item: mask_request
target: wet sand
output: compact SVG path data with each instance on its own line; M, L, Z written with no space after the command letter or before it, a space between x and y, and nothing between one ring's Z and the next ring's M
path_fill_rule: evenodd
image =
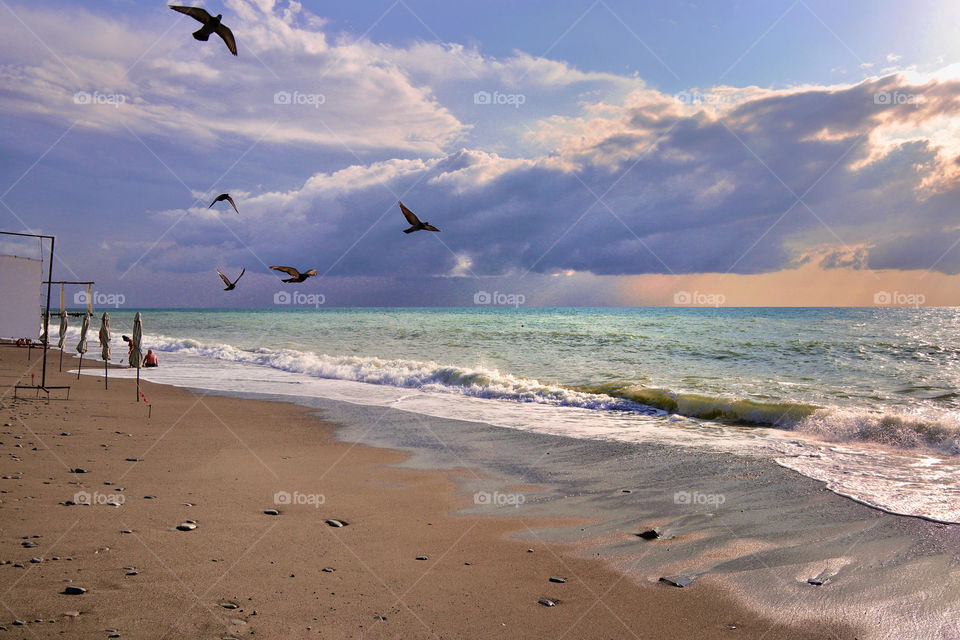
M833 622L789 626L747 608L729 591L705 579L685 588L633 581L604 559L584 557L584 546L575 541L542 542L536 532L591 524L547 515L517 518L458 511L475 506L462 487L479 476L476 468L426 470L401 466L410 453L338 441L334 425L320 421L308 409L291 404L213 396L144 382L141 389L152 407L134 401L134 381L111 378L108 391L101 378L56 373L56 352L48 357L48 384L71 384L70 399L13 398L12 385L40 372L37 351L28 362L25 350L0 345L0 476L0 586L0 638L181 638L856 638L855 629ZM505 488L530 496L542 489L533 483ZM339 529L324 523L329 518L348 523ZM82 595L64 594L66 587L83 587ZM175 529L190 520L197 526L188 532ZM558 603L550 608L537 603L542 598Z

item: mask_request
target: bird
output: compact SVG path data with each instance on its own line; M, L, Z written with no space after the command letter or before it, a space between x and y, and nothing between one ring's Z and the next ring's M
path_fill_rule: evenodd
M216 197L212 203L208 207L208 209L218 202L225 200L229 202L236 212L239 214L239 212L234 201L228 193L223 193Z
M401 202L397 201L401 210L408 223L413 225L409 228L402 231L408 234L420 230L424 230L436 232L442 231L427 222L421 222L419 218Z
M308 278L319 274L315 269L312 269L303 273L292 267L286 266L269 266L270 269L280 271L286 273L292 277L287 279L282 279L282 282L289 283L299 283L304 281Z
M223 291L229 291L234 290L239 279L243 276L245 272L245 267L232 283L227 276L222 273L218 268L217 272L220 277L227 286Z
M193 33L193 37L198 40L207 41L210 35L214 33L221 37L232 54L237 57L237 49L234 36L230 29L221 23L222 14L217 14L215 17L210 15L207 11L199 7L175 6L170 5L169 8L192 17L203 24L202 28Z

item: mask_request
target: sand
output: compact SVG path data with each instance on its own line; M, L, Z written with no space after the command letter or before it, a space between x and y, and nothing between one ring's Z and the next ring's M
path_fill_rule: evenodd
M333 429L305 408L290 404L204 395L145 382L141 388L151 406L135 401L134 381L111 378L108 391L101 378L57 373L57 352L48 357L48 385L71 385L69 401L56 391L49 403L29 392L14 400L12 386L40 373L38 352L28 361L25 349L0 345L0 476L0 622L0 638L620 638L855 638L850 628L791 628L751 612L718 585L697 583L685 588L638 583L601 560L583 557L574 544L532 542L515 537L556 522L456 513L473 498L458 491L458 479L472 470L428 471L397 467L407 453L336 441ZM69 585L87 589L81 596L63 593ZM194 520L195 530L179 531L176 526ZM327 518L348 523L339 529L325 524ZM537 603L544 597L558 604L550 608ZM563 584L548 581L552 575L567 579Z

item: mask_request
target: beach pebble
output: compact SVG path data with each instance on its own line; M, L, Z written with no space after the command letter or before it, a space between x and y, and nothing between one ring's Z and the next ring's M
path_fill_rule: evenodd
M566 582L566 579L560 577L552 576L549 578L549 582L555 583L559 583L561 584Z
M661 537L658 531L654 529L650 529L636 534L636 536L641 538L645 540L653 540Z
M127 457L125 460L125 461L130 462L138 462L142 460L140 458L132 457Z
M552 607L556 605L556 602L553 601L545 598L538 600L538 604L548 607Z
M813 578L807 580L808 584L816 586L821 586L824 584L823 580Z
M324 521L330 526L338 528L342 527L347 526L348 522L332 519L328 519Z
M628 489L622 489L622 493L628 493L626 494L632 493L632 490Z
M386 616L380 615L376 615L375 614L374 619L380 621L385 621L387 620Z
M263 513L267 515L269 515L274 516L279 515L280 512L276 509L265 509Z
M239 607L238 605L232 602L224 602L219 605L223 608L231 610L238 609Z
M125 575L128 576L134 576L138 575L138 572L134 570L130 570L132 571L127 571Z
M71 472L77 474L87 473L87 470L83 468L78 467L76 468L71 469Z
M146 495L145 494L144 499L155 499L156 496L152 495Z
M30 541L26 541L21 543L22 546L26 548L31 548L37 546L36 544Z
M535 549L529 548L527 550L528 553L533 553Z
M68 432L61 432L60 435L63 436L68 436L71 434Z
M191 531L196 529L196 524L188 522L185 522L177 525L176 529L182 531Z
M693 579L689 577L680 575L672 575L670 576L660 577L659 581L681 588L687 586L692 583Z
M132 534L133 532L134 531L127 529L125 529L120 532L123 534Z
M25 621L21 620L17 619L19 620L15 620L14 619L13 626L23 626L27 623Z
M245 625L248 623L247 622L241 619L237 618L233 618L229 620L231 621L230 622L235 625Z
M320 570L323 572L330 573L335 571L336 570L330 567L325 567Z
M420 555L422 556L418 556L414 559L421 561L424 561L428 559L428 557L424 555Z
M63 593L69 595L80 595L85 593L88 591L84 588L79 586L71 585L66 587Z
M62 614L63 616L71 618L76 618L80 616L80 612L78 611L67 611Z
M37 557L33 557L30 561L32 563L41 563L43 560L41 558Z

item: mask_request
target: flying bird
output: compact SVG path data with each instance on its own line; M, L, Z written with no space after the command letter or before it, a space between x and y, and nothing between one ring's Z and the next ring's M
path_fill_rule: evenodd
M220 277L227 286L223 291L230 291L235 289L236 285L239 280L245 273L245 269L242 269L241 273L237 277L232 283L227 276L222 273L218 268L217 272Z
M314 269L301 273L295 268L287 266L269 266L270 269L280 271L286 273L292 277L286 279L282 279L282 282L289 283L299 283L305 281L307 278L318 275L318 272Z
M401 210L408 223L412 225L410 228L404 230L403 232L408 234L420 230L424 230L436 232L442 231L427 222L421 222L419 218L401 202L398 201Z
M239 214L239 212L236 206L234 201L228 193L223 193L216 197L212 203L208 207L208 209L218 202L224 201L224 200L228 201L235 211Z
M175 6L170 6L169 8L192 17L204 25L200 29L193 33L193 37L198 40L207 41L210 35L214 33L221 37L232 54L237 56L237 49L234 36L230 29L221 23L222 14L217 14L215 17L210 15L207 11L199 7Z

